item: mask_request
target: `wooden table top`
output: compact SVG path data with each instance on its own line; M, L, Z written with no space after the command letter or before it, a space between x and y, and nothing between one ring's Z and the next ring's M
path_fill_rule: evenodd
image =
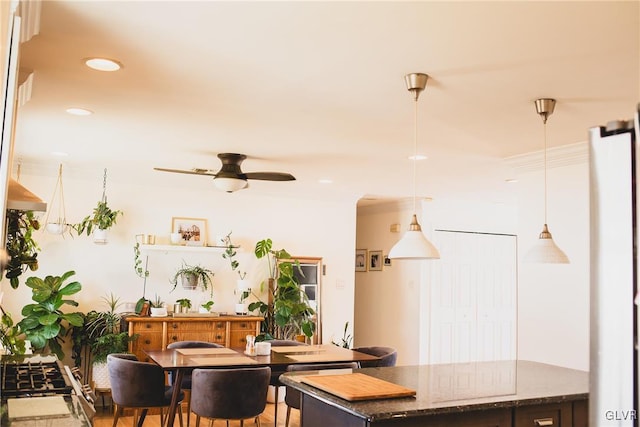
M237 367L268 366L284 370L287 365L306 363L330 363L353 362L377 360L378 357L343 348L330 344L304 346L282 347L273 346L269 355L249 356L244 353L244 348L240 349L221 348L148 350L144 352L157 364L167 370L215 367Z

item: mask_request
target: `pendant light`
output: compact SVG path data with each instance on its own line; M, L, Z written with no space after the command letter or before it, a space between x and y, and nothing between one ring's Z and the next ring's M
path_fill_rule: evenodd
M556 245L548 228L547 221L547 137L546 126L548 117L553 113L556 103L556 99L542 98L535 101L536 110L543 120L544 134L544 224L537 243L528 251L524 258L524 262L541 263L557 263L568 264L569 260L566 254Z
M413 216L408 230L401 239L390 250L388 257L392 259L439 259L440 255L438 251L422 232L421 227L417 220L416 209L416 173L418 129L418 116L417 112L418 100L421 91L425 89L428 78L428 74L418 73L413 73L405 76L405 82L409 91L412 92L414 100L414 143L413 170Z

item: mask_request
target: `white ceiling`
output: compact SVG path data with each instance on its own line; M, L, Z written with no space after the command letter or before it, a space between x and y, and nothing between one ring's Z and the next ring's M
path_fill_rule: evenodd
M152 180L159 185L188 185L216 192L209 178L152 171L152 167L218 169L217 152L247 153L243 171L280 171L295 174L297 182L277 183L252 181L248 191L267 194L312 193L319 197L352 197L359 194L380 197L412 196L411 160L406 159L413 151L413 103L402 76L421 71L431 77L419 101L419 152L429 154L429 160L418 163L418 195L440 198L456 194L507 202L514 192L503 181L514 174L501 159L542 149L543 127L532 102L539 97L554 97L559 101L548 125L549 147L586 141L588 128L618 118L630 118L640 97L640 2L383 2L43 1L40 34L22 46L21 67L35 71L32 98L19 112L15 156L26 171L56 176L58 162L64 162L67 173L101 179L104 166L109 168L112 179ZM98 72L83 66L83 57L103 56L119 60L125 67L117 73ZM85 107L96 113L88 118L66 115L67 107ZM50 155L53 150L70 153L65 159ZM332 179L334 184L318 184L321 178Z

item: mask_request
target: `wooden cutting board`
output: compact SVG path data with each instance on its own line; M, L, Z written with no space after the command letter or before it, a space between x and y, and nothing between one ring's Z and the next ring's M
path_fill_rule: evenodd
M353 374L329 375L323 375L305 376L301 378L301 382L305 383L342 398L349 401L353 401L405 397L414 396L417 392L411 389L360 373L351 373Z

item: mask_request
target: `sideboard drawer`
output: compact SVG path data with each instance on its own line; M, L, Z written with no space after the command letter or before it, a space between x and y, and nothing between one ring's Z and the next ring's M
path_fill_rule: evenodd
M571 402L544 405L524 406L515 408L514 427L571 427L573 424L573 410Z

